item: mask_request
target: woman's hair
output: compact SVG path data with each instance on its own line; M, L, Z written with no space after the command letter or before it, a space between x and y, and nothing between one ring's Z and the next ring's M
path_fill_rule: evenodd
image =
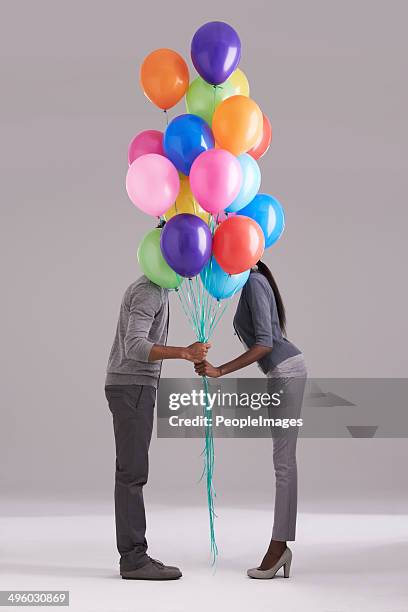
M269 267L263 262L259 260L256 265L257 265L258 272L262 274L268 281L274 294L275 300L277 307L279 323L283 334L287 333L286 332L286 316L284 304L279 290L276 282Z

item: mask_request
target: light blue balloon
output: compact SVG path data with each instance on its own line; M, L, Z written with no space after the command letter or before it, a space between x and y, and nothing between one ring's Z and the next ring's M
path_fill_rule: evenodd
M248 270L238 274L230 275L223 270L212 256L208 264L203 269L200 274L204 286L210 295L219 300L229 298L242 288L248 279L251 270Z
M260 169L256 161L249 154L245 153L237 157L240 164L242 172L242 185L238 195L225 211L229 213L238 211L251 202L259 190L261 182L261 174Z
M277 199L267 194L257 194L249 204L238 212L238 215L246 216L256 221L263 231L265 239L265 248L272 246L279 239L283 232L285 227L285 216L283 207Z

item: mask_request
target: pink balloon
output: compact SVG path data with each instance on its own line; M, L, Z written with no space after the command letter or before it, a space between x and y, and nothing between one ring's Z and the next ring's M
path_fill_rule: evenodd
M128 170L126 178L126 190L131 201L144 212L150 215L158 217L168 210L174 203L177 197L180 186L180 182L178 173L174 165L165 157L158 154L147 154L139 157L131 164Z
M128 161L129 165L139 157L146 154L155 153L164 156L163 143L163 133L156 130L147 130L138 134L131 142L128 149Z
M203 209L213 214L217 213L230 205L237 196L240 190L242 182L242 173L240 164L235 156L223 149L210 149L200 154L193 163L189 176L190 180L190 187L193 194Z

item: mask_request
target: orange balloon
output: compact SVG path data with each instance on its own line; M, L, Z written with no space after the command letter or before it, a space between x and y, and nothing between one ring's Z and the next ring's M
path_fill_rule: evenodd
M247 151L257 143L262 136L263 122L263 117L262 112L259 107L251 98L241 95L236 95L226 99L217 107L213 116L212 127L213 133L216 141L220 147L229 151L237 156Z
M213 253L217 262L226 273L233 274L237 274L241 273L255 265L262 255L264 250L264 235L262 229L254 220L244 216L238 215L233 217L229 217L218 226L214 234L213 243Z
M189 85L189 72L187 64L181 56L176 52L170 49L162 48L154 51L145 58L141 66L140 73L140 83L146 97L157 106L165 111L177 104L185 94Z

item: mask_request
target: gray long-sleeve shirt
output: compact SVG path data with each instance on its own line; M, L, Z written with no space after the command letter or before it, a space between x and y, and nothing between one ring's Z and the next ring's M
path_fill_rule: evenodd
M122 300L116 332L107 367L106 385L128 385L132 384L157 386L161 368L161 361L149 362L148 357L154 344L164 345L167 339L168 319L168 290L164 289L153 283L143 275L127 289Z
M299 349L282 335L274 293L267 279L260 273L256 271L251 271L249 278L242 290L234 320L234 327L238 335L246 347L250 348L256 344L273 349L257 363L265 374L287 359L301 353Z

